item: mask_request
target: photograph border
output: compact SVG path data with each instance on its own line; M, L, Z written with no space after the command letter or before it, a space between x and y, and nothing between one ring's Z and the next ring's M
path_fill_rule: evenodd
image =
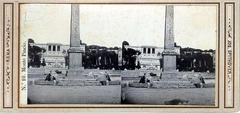
M224 108L234 108L235 102L234 95L235 97L235 62L236 64L235 59L235 34L236 36L235 31L235 27L236 29L235 22L235 2L224 2ZM226 25L227 19L226 20L227 15L226 17L227 6L228 4L232 4L233 6L233 21L232 19L233 25L233 39L232 43L233 51L232 66L233 64L232 70L233 88L232 90L233 94L232 93L233 97L233 101L232 105L233 103L232 107L227 107L226 104L226 87L225 89L226 85L226 81L227 75L225 75L227 71L226 66L227 68L227 60L226 56L227 56L226 44L227 42L226 31L227 23Z
M4 3L3 4L3 20L2 18L3 26L3 48L2 46L3 54L3 79L2 83L3 89L2 97L3 103L3 108L13 108L13 93L14 95L13 91L14 93L13 89L13 58L14 60L13 56L14 52L13 48L14 44L14 3L8 2ZM11 9L12 11L11 17L12 16L11 20L12 18L11 23L11 40L12 38L11 42L12 42L10 49L13 51L10 51L11 57L12 57L11 59L11 63L12 65L10 66L11 68L10 70L12 71L10 76L12 77L10 77L11 81L10 79L11 83L11 104L10 106L6 106L5 103L5 81L6 83L5 78L5 68L6 64L5 57L5 31L4 33L5 29L5 10L6 12L5 5L7 4L12 5L12 9Z
M95 3L87 2L82 3L80 2L55 3L53 2L37 2L31 3L23 2L19 2L18 5L18 54L18 108L67 108L219 108L219 103L220 99L219 95L220 95L219 89L220 75L219 77L220 59L220 2L115 2L117 3L109 2L103 2L105 3L99 2L100 3L93 2ZM102 4L106 5L110 4L112 5L125 4L123 5L132 4L161 4L159 5L166 4L186 4L184 5L192 4L190 5L197 4L215 4L217 8L217 31L216 48L218 55L216 53L216 58L215 75L215 85L214 91L215 103L214 105L154 105L134 104L43 104L25 105L21 105L20 102L20 53L20 23L20 5L22 4L80 4L78 5L85 4L97 4L95 5ZM217 93L216 91L217 88ZM217 104L216 102L217 99Z

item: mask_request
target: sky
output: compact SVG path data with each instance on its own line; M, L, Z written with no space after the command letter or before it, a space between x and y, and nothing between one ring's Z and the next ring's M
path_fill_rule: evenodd
M83 43L90 45L98 45L110 47L116 46L121 47L122 41L128 41L130 45L136 46L140 46L144 45L151 46L163 47L164 43L165 10L165 4L114 4L80 4L80 37ZM71 8L71 4L21 4L20 8L20 36L22 40L32 38L37 43L57 43L70 44L70 28ZM206 5L196 4L186 5L182 4L180 5L174 5L174 39L177 44L183 47L189 47L201 49L216 49L217 34L218 30L217 21L217 5Z

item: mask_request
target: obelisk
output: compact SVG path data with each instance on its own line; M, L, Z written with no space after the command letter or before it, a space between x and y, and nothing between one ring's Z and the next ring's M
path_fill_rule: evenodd
M72 75L79 75L82 70L83 70L82 61L82 54L84 51L84 47L82 47L80 38L79 21L79 4L72 4L71 7L71 14L70 31L70 49L68 50L69 60L69 73L67 73L71 76Z
M165 15L165 26L164 43L163 60L163 71L166 72L176 71L176 53L174 49L174 9L173 5L168 5L166 6Z

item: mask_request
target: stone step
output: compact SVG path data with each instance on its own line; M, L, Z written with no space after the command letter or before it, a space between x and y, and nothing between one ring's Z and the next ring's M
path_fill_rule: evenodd
M99 86L102 84L99 81L93 80L92 79L86 80L62 80L57 81L55 85L54 82L55 81L46 81L43 79L37 79L39 80L28 81L28 84L31 85L49 85L64 86ZM119 81L109 81L109 85L120 85L121 82Z
M194 84L189 81L166 81L163 80L159 81L152 81L154 82L150 83L150 87L153 88L195 88ZM131 82L133 83L129 83L129 87L143 88L147 88L148 86L148 84L147 83L143 83Z

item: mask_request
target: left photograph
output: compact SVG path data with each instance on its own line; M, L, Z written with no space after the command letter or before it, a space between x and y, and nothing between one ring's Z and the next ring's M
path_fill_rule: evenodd
M97 43L89 44L84 42L80 34L80 21L84 21L84 19L80 19L80 11L79 4L67 4L49 5L47 4L43 5L39 4L35 5L22 4L21 7L21 26L20 30L21 38L21 42L25 47L25 51L26 57L21 59L26 61L24 66L27 74L21 77L22 84L25 84L26 90L22 94L26 97L20 99L22 104L121 104L121 79L120 72L118 69L118 57L119 47L110 47ZM49 24L55 25L53 26L45 26ZM44 35L40 33L44 31Z

